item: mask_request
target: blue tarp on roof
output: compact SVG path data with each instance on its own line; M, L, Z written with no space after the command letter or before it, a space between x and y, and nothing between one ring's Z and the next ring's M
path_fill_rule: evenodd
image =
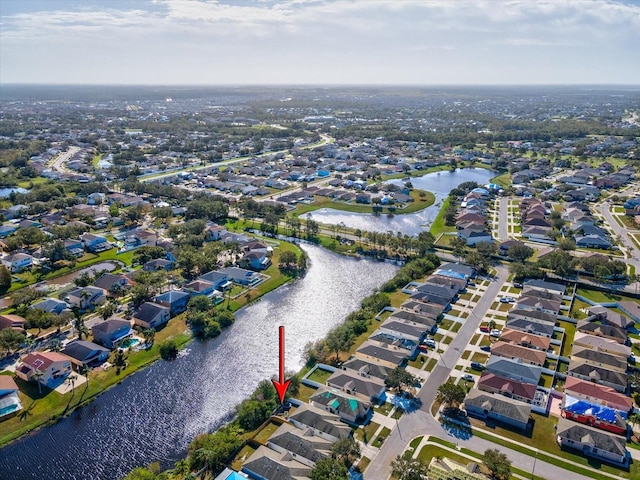
M589 415L606 422L614 424L617 423L616 416L620 417L626 420L627 416L626 412L621 411L602 405L598 405L582 400L570 396L565 394L565 410L576 414L585 415Z

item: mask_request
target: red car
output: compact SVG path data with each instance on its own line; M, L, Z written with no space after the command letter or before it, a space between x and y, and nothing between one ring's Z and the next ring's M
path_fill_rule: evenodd
M490 328L487 326L480 326L480 331L486 333L490 333Z

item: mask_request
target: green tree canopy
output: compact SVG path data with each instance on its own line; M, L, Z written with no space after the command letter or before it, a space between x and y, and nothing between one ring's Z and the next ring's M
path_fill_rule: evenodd
M499 480L508 480L511 475L511 462L505 454L496 449L487 449L483 455L483 463L489 470L494 477Z
M329 457L320 460L315 464L309 476L310 480L348 480L348 470L344 463L334 458Z

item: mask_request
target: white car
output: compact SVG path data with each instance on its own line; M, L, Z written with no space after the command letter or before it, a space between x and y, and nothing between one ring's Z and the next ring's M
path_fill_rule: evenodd
M463 380L473 382L474 380L474 376L470 374L464 374L462 377Z
M501 333L501 330L497 329L492 329L490 332L490 336L495 337L500 337Z

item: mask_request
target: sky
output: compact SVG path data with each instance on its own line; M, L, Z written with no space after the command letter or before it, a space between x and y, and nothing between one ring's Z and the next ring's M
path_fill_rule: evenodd
M351 85L485 85L640 84L640 0L477 0L47 0L0 0L0 83L73 84L212 85Z

